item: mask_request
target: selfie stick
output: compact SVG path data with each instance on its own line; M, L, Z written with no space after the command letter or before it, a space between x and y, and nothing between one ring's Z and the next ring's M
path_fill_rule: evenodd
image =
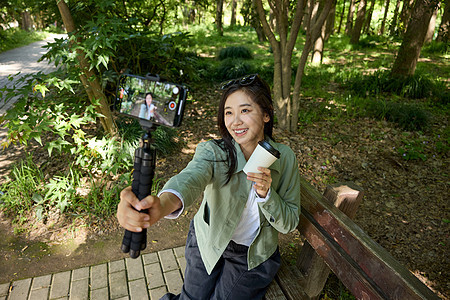
M150 195L155 171L156 157L156 149L152 145L153 140L151 134L157 128L148 123L144 125L148 131L142 135L142 145L135 150L134 167L132 186L132 190L139 200L141 200ZM121 249L123 253L129 253L131 258L135 258L139 257L141 251L145 249L147 244L147 229L143 228L142 232L132 232L126 229L123 239ZM140 211L143 213L148 213L148 209Z

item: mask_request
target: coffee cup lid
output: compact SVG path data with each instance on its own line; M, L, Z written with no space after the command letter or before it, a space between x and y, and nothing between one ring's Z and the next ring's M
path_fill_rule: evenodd
M273 147L268 141L264 140L260 141L259 140L258 144L270 153L275 157L278 159L280 158L280 152Z

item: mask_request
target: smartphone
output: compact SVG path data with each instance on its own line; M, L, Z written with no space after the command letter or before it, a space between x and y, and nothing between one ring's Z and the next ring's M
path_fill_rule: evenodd
M133 117L152 124L157 124L172 127L176 127L180 126L182 119L188 91L186 87L182 85L169 82L163 80L157 75L148 75L144 77L130 74L124 74L119 77L116 99L115 108L119 113Z

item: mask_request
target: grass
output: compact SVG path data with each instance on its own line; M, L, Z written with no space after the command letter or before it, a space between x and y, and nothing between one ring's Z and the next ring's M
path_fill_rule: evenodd
M0 53L9 50L20 47L25 46L34 42L42 40L46 38L47 33L43 32L33 31L27 31L17 28L14 28L6 30L0 30Z

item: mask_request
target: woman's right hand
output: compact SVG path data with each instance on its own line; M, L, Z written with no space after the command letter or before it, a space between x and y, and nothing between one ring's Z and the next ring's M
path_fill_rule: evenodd
M117 218L121 226L126 229L133 232L140 232L144 229L156 223L160 219L170 213L182 207L181 201L173 193L163 193L161 196L164 201L156 196L150 195L139 201L139 200L132 191L131 187L126 187L120 194L120 200L117 211ZM138 211L148 209L148 213L140 212Z
M120 201L117 210L117 218L121 226L126 229L133 232L141 232L145 228L147 228L155 223L159 220L157 211L159 210L160 204L159 198L151 195L140 201L132 191L131 187L126 187L120 194ZM149 209L150 214L138 211L145 209ZM153 218L150 217L152 214Z

